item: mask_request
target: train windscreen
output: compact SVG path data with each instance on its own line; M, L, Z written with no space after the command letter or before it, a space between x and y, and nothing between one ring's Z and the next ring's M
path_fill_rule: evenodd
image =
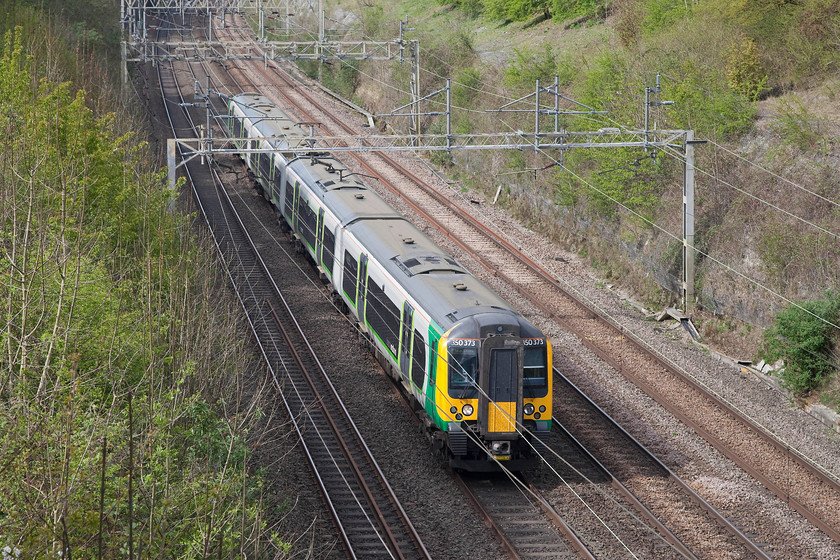
M546 396L548 388L547 377L548 373L546 347L542 346L537 347L531 346L526 346L524 358L523 387L525 398L540 398Z
M448 351L449 353L449 395L454 398L462 399L467 398L476 398L478 395L478 389L476 385L476 380L478 373L478 351L477 347L470 347L450 346Z

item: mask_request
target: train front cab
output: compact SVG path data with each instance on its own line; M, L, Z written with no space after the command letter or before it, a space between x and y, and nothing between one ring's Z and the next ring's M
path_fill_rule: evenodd
M535 456L532 446L539 448L538 440L551 430L551 344L538 331L521 333L518 325L507 325L496 323L479 328L479 336L470 336L457 326L444 336L438 345L437 384L437 408L445 426L447 445L451 453L450 461L451 467L472 471L498 471L497 460L510 470L521 470L533 464Z

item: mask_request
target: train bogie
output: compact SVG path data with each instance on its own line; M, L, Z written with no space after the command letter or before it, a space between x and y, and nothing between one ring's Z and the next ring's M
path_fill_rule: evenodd
M401 385L423 418L431 441L449 456L451 466L469 470L497 470L501 464L516 470L528 463L534 441L551 430L551 345L547 338L457 262L330 156L313 152L298 156L289 149L306 141L288 117L265 98L256 94L243 94L230 100L228 129L240 148L264 150L242 157L304 251L318 267L337 300L347 308L385 368Z

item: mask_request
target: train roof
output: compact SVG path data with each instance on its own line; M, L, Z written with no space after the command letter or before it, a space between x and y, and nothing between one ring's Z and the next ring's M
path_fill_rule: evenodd
M485 313L509 313L524 321L506 302L461 266L454 258L439 247L420 230L406 219L375 192L371 190L342 164L330 155L313 151L290 162L289 167L305 181L336 217L341 227L351 232L367 250L369 257L383 265L417 303L445 331L463 319ZM244 93L231 98L263 137L287 137L294 143L295 138L305 138L304 132L285 113L266 97L260 94Z
M278 107L270 99L263 95L254 93L242 93L231 98L231 102L236 104L246 118L250 120L261 136L270 137L276 137L299 138L304 136L297 123Z
M465 318L481 313L504 311L514 313L506 302L472 275L450 255L442 250L414 225L404 219L394 220L363 220L350 225L348 229L368 250L371 257L383 265L389 274L396 278L423 310L429 313L432 319L445 330Z
M290 161L289 166L306 184L314 187L313 191L319 196L336 216L342 227L357 220L370 218L393 219L403 217L376 193L372 191L339 161L327 153L313 151ZM232 101L237 104L245 116L251 120L259 135L266 137L285 137L293 141L306 137L303 133L289 117L266 97L260 94L246 93L233 96ZM278 147L280 151L286 146L281 143ZM288 153L287 160L295 157Z

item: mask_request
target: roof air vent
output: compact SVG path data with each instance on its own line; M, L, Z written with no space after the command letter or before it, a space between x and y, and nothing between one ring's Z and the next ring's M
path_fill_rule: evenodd
M415 243L414 239L410 237L407 237L403 239L403 242L406 244L413 244Z
M468 289L467 288L466 284L462 283L459 282L459 283L452 284L454 288L459 291L465 291Z
M355 194L355 198L361 200L365 198L364 194L360 193L356 193L358 194Z

